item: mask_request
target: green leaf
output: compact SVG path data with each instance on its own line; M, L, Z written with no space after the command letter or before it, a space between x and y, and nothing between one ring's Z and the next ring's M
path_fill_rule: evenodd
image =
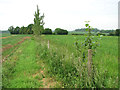
M90 24L85 24L86 27L90 26L88 25Z
M88 28L84 29L87 31L88 31Z

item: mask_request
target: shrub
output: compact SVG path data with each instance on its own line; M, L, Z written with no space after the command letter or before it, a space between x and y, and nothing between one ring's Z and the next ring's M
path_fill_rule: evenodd
M119 36L120 34L120 29L116 29L115 34L117 36Z
M110 36L115 36L115 32L111 32L107 35Z
M60 28L56 28L55 30L55 34L58 35L67 35L68 33L68 31Z
M98 33L96 34L97 36L100 35L106 36L106 34L102 33Z
M83 34L74 34L74 33L71 35L85 35Z
M45 28L45 30L43 30L42 34L52 34L52 30L48 28Z

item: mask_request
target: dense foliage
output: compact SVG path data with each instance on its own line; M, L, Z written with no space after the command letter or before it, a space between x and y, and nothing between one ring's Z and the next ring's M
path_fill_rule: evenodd
M56 28L54 33L56 34L54 35L67 35L68 33L68 31L60 28Z
M18 26L15 28L12 26L9 27L8 30L11 34L33 34L33 29L32 31L33 24L29 24L27 27L21 26L23 27L18 27Z
M116 29L115 34L116 36L120 36L120 29Z
M96 30L92 29L91 33L92 35L96 35L99 36L97 35L110 36L118 36L120 33L119 31L120 29L112 30ZM77 29L74 31L69 31L69 34L72 35L84 35L88 32L84 29L80 30L82 29Z
M43 30L42 34L52 34L52 30L49 28L45 28L45 30Z
M116 29L114 32L110 32L109 35L110 36L119 36L120 34L120 29Z
M100 42L101 42L101 46L97 48L97 52L95 56L93 58L94 67L94 71L93 76L94 76L93 81L90 81L88 75L87 66L86 68L87 57L83 60L81 60L85 57L80 57L83 55L80 53L76 52L75 46L71 43L74 43L75 39L79 39L79 46L85 37L84 36L78 37L80 36L74 36L74 39L72 35L66 36L57 35L53 35L51 36L43 36L47 38L43 40L39 46L38 44L37 53L39 57L40 55L40 60L44 61L48 66L47 68L49 75L55 77L56 79L56 80L60 81L62 85L60 86L63 88L117 88L118 86L118 72L117 67L118 69L117 57L117 37L109 37L105 36ZM48 50L47 45L47 41L50 40L50 47ZM96 39L96 35L94 39L95 41ZM114 42L109 42L112 40ZM84 50L84 48L80 48L83 50ZM39 39L38 42L40 42ZM116 52L113 51L115 51L116 49ZM114 65L113 63L114 61ZM116 44L113 44L114 43Z

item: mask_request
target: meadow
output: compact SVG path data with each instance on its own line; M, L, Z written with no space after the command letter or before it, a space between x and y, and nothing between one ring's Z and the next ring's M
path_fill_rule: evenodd
M88 60L86 58L85 62L81 62L80 57L81 59L82 53L78 53L75 46L75 41L79 40L77 41L80 43L85 40L85 36L76 35L43 35L39 37L35 38L31 35L31 38L26 40L22 43L19 46L2 64L3 72L2 78L3 80L3 88L51 88L49 87L56 88L118 88L118 37L116 36L103 36L100 41L100 46L96 49L96 53L94 57L92 59L94 67L94 73L92 81L89 80L89 76L87 74L87 70L85 64ZM17 35L17 36L4 39L3 40L3 46L9 44L14 44L18 42L18 38L23 38L21 36ZM48 46L48 39L49 41L49 49ZM4 51L3 54L4 56Z

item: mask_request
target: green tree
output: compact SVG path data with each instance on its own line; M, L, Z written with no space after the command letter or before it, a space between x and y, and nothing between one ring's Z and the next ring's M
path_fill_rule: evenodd
M46 29L42 31L42 34L52 34L52 30L48 28L44 28Z
M8 29L8 31L12 34L14 34L14 27L12 26L11 25Z
M28 34L27 29L27 27L24 27L23 32L23 34Z
M14 33L12 34L19 34L20 27L17 26L14 30Z
M56 28L54 33L57 35L67 35L68 33L68 31L60 28Z
M120 29L116 29L115 34L116 36L120 36Z
M19 31L19 34L23 34L24 30L24 28L26 27L22 26Z
M27 33L29 34L33 34L33 29L32 31L33 25L34 24L29 24L27 27Z
M38 35L37 36L42 34L42 32L44 29L43 25L44 27L43 17L44 19L44 13L41 17L40 15L38 5L37 6L37 13L35 10L35 13L34 17L35 15L33 28L34 35Z

